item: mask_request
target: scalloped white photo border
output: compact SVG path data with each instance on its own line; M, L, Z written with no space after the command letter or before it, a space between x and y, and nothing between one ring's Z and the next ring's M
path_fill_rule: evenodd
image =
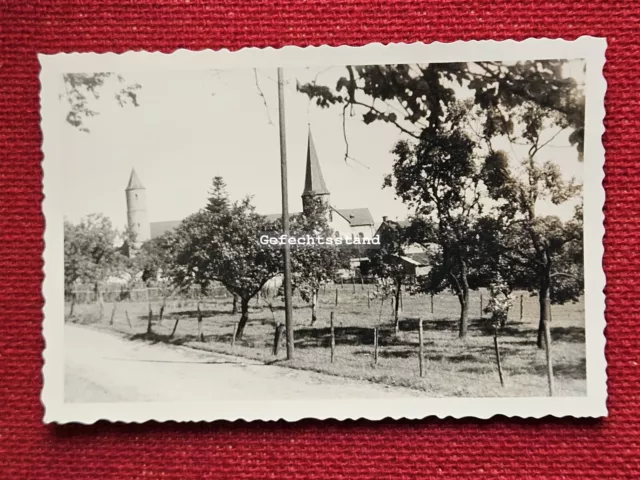
M604 148L602 143L606 82L603 76L607 40L593 37L581 37L573 41L558 39L529 39L522 41L475 41L450 43L372 44L360 47L340 46L265 48L247 48L237 51L196 51L178 50L169 54L154 52L127 52L122 54L68 53L38 56L41 64L41 125L43 136L44 199L42 207L46 222L45 234L43 295L45 299L43 329L45 342L43 374L44 382L41 398L45 408L44 422L91 424L99 420L131 422L157 421L276 420L296 421L304 418L323 419L421 419L428 416L489 418L495 415L539 418L545 416L606 417L607 384L605 350L605 277L602 264L604 227ZM58 136L63 105L58 99L60 75L66 72L159 72L172 70L323 66L328 65L457 62L486 60L503 61L586 58L586 105L584 161L585 314L587 395L582 397L462 398L413 398L385 400L356 400L250 401L103 403L64 403L63 194L65 174Z

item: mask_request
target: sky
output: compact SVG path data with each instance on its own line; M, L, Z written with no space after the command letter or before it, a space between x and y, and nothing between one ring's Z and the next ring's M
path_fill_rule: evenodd
M100 114L85 121L90 133L83 132L67 123L62 115L60 132L65 169L65 217L74 222L91 213L102 213L110 218L116 228L123 229L126 223L125 189L133 167L147 190L148 213L150 221L180 220L204 207L213 176L223 176L232 200L251 195L259 213L280 213L280 161L276 72L274 68L218 71L170 71L162 73L118 72L129 83L139 83L138 106L119 106L113 95L119 85L113 76L101 91L99 98L88 105ZM290 212L300 211L304 179L308 129L312 131L325 181L331 194L331 204L338 208L369 208L377 224L385 216L394 219L405 219L409 213L403 203L395 198L392 189L382 189L383 177L391 171L393 146L402 137L395 126L378 122L365 126L359 110L345 120L351 160L346 162L341 107L320 109L295 89L296 81L304 82L315 79L332 87L344 72L343 67L314 69L289 69L285 71L285 104ZM546 147L544 155L560 164L565 176L582 180L582 166L564 131ZM541 203L538 212L569 218L574 205L558 207ZM470 92L459 87L457 94L462 98ZM516 145L513 155L523 154ZM256 88L256 74L260 88Z

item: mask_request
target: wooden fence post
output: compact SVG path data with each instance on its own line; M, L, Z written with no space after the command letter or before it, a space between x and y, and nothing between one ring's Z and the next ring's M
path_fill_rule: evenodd
M128 325L130 329L132 329L132 325L130 321L129 314L128 316L128 311L125 310L125 314Z
M367 292L368 308L372 307L371 306L371 297L370 292Z
M338 303L338 290L336 287L335 296L335 304L337 307Z
M152 308L150 302L149 304L148 322L147 327L147 335L151 334L152 332Z
M166 297L163 297L163 301L160 310L159 315L158 322L161 323L163 319L163 315L165 310L166 304Z
M435 313L434 312L434 302L433 300L434 296L432 292L430 295L430 302L431 314Z
M174 335L177 329L179 321L180 321L180 317L178 316L177 316L175 321L174 326L170 335L169 338L173 338Z
M548 320L544 322L544 337L546 357L547 369L548 382L549 396L554 396L554 382L553 369L551 349L551 338L549 322ZM547 297L545 308L550 309L549 300Z
M279 351L280 341L284 329L284 325L280 324L278 326L277 324L274 333L274 340L272 352L274 356L277 356Z
M352 292L355 296L356 289L355 288L355 277L352 276Z
M331 355L330 360L332 364L334 362L335 354L335 339L334 318L334 313L335 312L331 311L330 316L330 343Z
M424 377L424 335L422 331L422 318L418 318L418 357L418 362L420 366L420 377Z
M197 337L199 342L204 342L204 337L202 323L203 318L200 306L200 302L198 300L197 309L198 333Z
M232 348L235 347L236 338L237 334L238 326L238 322L234 322L233 331L231 341L231 346Z
M504 387L505 386L501 364L500 352L499 351L498 328L495 328L494 333L494 346L496 358L500 382L502 387Z
M374 365L378 365L378 358L379 338L379 334L378 327L374 327Z
M481 292L480 299L480 317L482 320L483 316L483 295Z
M524 320L523 319L523 296L521 293L520 298L520 321Z
M116 310L117 304L118 303L114 302L113 310L112 310L110 318L110 325L113 325L114 323L114 318Z
M400 311L403 311L403 295L402 290L400 290L400 294L399 298L400 302Z

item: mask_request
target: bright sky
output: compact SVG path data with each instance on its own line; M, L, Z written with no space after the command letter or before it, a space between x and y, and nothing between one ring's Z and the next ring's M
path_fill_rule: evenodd
M110 218L116 227L122 229L126 222L125 189L131 169L135 168L147 191L149 221L179 220L205 206L211 179L219 174L226 181L231 198L238 199L250 193L260 213L276 213L280 211L280 159L278 129L276 68L257 71L264 100L259 94L252 69L243 70L157 73L120 72L128 84L136 82L143 86L138 93L139 107L128 106L121 108L113 98L115 84L104 88L99 99L89 106L101 114L86 121L90 133L81 132L61 119L62 152L66 167L65 216L75 222L87 214L101 212ZM376 122L365 126L359 112L345 120L351 155L356 161L344 162L345 146L342 127L341 108L320 109L295 90L296 79L303 83L318 76L318 81L331 86L344 74L343 66L330 69L287 69L286 108L290 211L299 211L304 180L308 124L312 130L325 180L331 195L331 204L338 208L368 207L377 223L383 215L400 219L407 218L407 210L390 189L381 190L383 177L391 171L392 159L390 151L401 135L393 125ZM545 150L546 157L559 163L567 177L582 179L582 166L563 132ZM568 217L572 211L571 204L560 208L542 205L538 211Z

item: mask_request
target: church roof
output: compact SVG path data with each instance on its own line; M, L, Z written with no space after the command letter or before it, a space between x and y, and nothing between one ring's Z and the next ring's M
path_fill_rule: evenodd
M132 169L130 176L129 182L127 187L126 190L143 189L145 188L142 184L134 169Z
M311 131L309 129L306 170L305 183L302 196L323 195L329 195L321 170Z
M336 211L348 221L353 226L369 226L374 224L373 218L368 208L356 208L354 209L333 209Z
M352 227L359 226L367 226L374 225L373 218L368 208L343 209L331 208L348 221ZM268 219L266 220L272 221L280 219L282 215L281 213L276 213L274 214L268 214L264 216ZM295 213L290 213L290 216L299 215L301 214L297 212Z

